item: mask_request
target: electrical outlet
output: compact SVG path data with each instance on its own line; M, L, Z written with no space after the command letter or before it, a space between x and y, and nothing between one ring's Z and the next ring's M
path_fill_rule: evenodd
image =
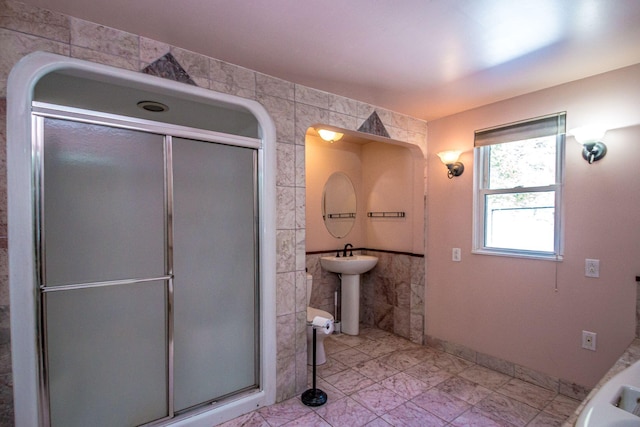
M459 248L453 248L452 251L452 261L456 262L460 262L461 260L461 249Z
M595 259L585 259L585 277L599 278L599 260Z
M587 331L583 330L582 333L582 348L587 349L592 351L596 351L596 335L598 335L594 332Z

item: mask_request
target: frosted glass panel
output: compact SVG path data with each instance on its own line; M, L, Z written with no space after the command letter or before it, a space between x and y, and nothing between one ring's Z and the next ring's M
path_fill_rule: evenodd
M256 384L256 283L254 217L254 150L174 138L173 153L174 175L174 225L175 369L174 374L176 411L184 409Z
M165 300L165 282L149 282L131 285L46 293L46 306L51 418L53 427L86 426L99 427L132 426L167 416L167 366Z
M46 276L44 281L47 286L131 278L158 277L165 275L164 188L164 156L162 136L135 131L55 119L45 119L44 164L44 224Z

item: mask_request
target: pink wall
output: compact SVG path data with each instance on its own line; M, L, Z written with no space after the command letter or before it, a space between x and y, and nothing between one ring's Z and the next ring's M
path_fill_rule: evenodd
M417 147L411 151L391 144L374 143L365 145L362 151L364 195L363 201L367 212L405 212L405 218L366 218L366 239L368 248L422 254L424 253L424 209L423 205L424 189L423 179L424 159L421 152Z
M636 288L635 276L640 274L640 171L640 64L615 71L503 101L430 122L428 128L427 192L428 196L427 235L426 334L528 367L556 377L592 387L620 355L635 336ZM557 262L472 254L473 154L473 136L475 130L552 113L567 111L567 130L589 124L601 124L609 129L604 138L609 150L605 159L591 165L582 159L580 147L570 135L566 138L564 260ZM463 149L464 175L448 180L445 167L434 153L448 149ZM584 258L600 259L600 279L586 278L584 273ZM597 352L592 352L581 348L581 330L597 332ZM451 262L452 247L462 247L462 262Z
M306 208L306 252L334 250L343 247L346 243L350 243L357 247L365 246L365 235L361 219L366 213L362 202L363 196L361 153L362 145L341 142L329 143L315 136L307 135L305 145L305 152ZM325 184L330 176L339 171L345 173L351 180L356 193L356 219L354 227L345 238L334 238L327 230L323 222L321 203Z

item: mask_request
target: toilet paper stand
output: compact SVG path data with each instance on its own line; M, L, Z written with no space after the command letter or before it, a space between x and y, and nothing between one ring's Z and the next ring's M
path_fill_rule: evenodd
M326 403L327 399L327 394L323 391L316 388L316 340L317 328L314 324L312 333L313 335L313 344L312 349L313 353L312 360L313 361L312 368L312 388L307 390L302 394L301 399L304 404L308 406L320 406Z

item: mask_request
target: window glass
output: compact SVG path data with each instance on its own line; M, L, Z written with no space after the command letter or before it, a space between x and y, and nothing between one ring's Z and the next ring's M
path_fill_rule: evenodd
M549 192L498 194L486 195L485 210L485 243L487 247L506 248L520 250L554 252L554 230L555 196L554 192Z
M556 137L552 136L489 146L489 188L494 189L502 188L529 187L548 185L554 184L556 179Z
M554 115L506 125L476 132L474 145L476 165L475 193L474 252L477 253L561 260L561 210L564 151L565 113Z

